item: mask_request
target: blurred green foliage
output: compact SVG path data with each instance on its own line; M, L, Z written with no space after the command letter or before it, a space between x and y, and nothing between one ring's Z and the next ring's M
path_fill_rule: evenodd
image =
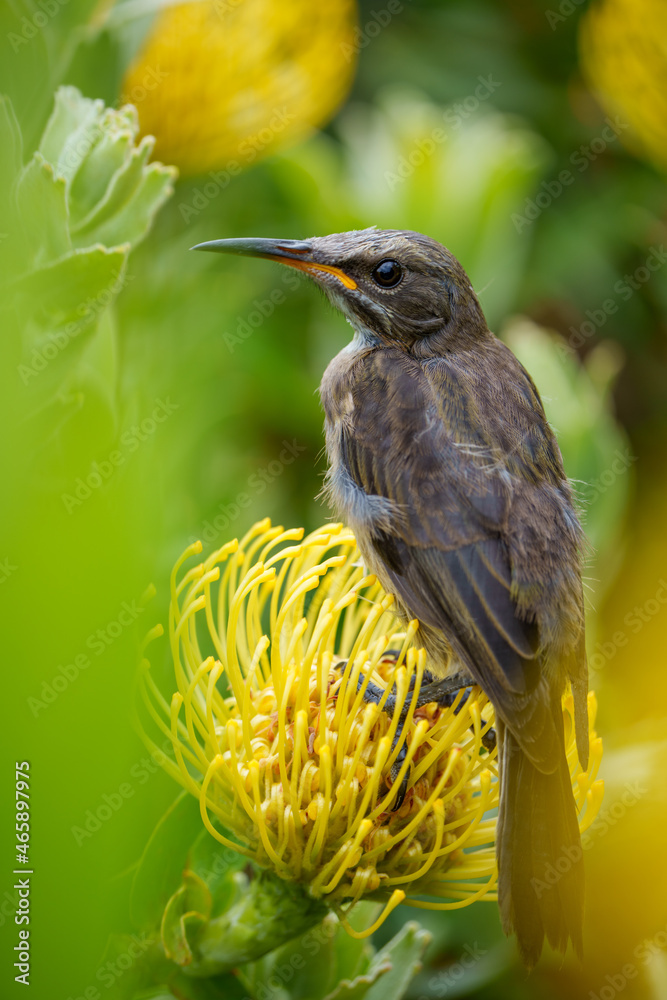
M582 153L603 130L605 116L581 83L575 39L580 8L552 28L548 2L411 0L379 32L370 29L382 4L360 3L359 73L349 102L326 131L233 177L222 173L181 182L156 216L172 182L170 171L145 164L151 142L135 142L135 112L115 108L124 71L151 19L147 5L106 3L5 0L0 7L0 185L2 488L0 504L7 759L31 759L33 784L34 942L33 997L108 995L109 981L122 994L131 977L105 971L108 934L130 931L131 884L146 842L175 789L132 732L130 713L137 638L164 614L168 570L188 540L202 536L209 547L242 532L259 516L312 528L327 515L316 497L324 469L317 383L328 360L348 341L350 332L305 281L270 264L187 254L198 241L231 235L300 237L370 225L415 228L441 240L461 259L480 295L492 328L504 334L535 377L561 441L567 471L577 482L595 555L591 557L591 607L598 608L621 563L635 468L652 468L660 450L667 409L666 284L662 271L640 281L639 272L664 239L665 179L613 141L592 158ZM586 973L557 972L547 960L527 984L490 903L421 920L434 934L425 969L407 995L555 996L586 983ZM81 127L82 115L107 124L71 172L63 158L67 131ZM376 938L379 948L400 932L406 914L399 908ZM88 101L61 90L59 113L42 139L58 87L76 85ZM16 942L8 906L3 918L3 957ZM472 941L484 952L470 967L462 961ZM4 858L12 857L13 831L1 830ZM277 461L286 441L293 447L294 461ZM554 195L565 168L575 179ZM26 379L37 355L48 363ZM146 604L150 582L158 589L154 602Z
M121 956L139 939L143 950L126 980L111 996L151 1000L174 995L186 1000L221 1000L248 995L286 1000L400 1000L418 969L431 935L414 922L403 923L377 950L367 941L350 936L334 914L321 903L307 896L298 884L283 882L274 875L255 870L249 880L245 858L214 841L202 827L198 804L184 792L161 818L133 876L132 907L138 936L115 936L110 953ZM359 931L376 919L384 904L362 903L354 912L351 925Z

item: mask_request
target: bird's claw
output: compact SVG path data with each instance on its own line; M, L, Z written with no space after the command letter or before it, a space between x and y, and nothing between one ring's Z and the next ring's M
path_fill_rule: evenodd
M434 680L431 674L425 671L423 676L427 683L422 685L417 700L416 709L434 701L442 707L451 707L462 688L467 690L454 710L457 714L465 703L475 682L472 678L459 675L441 680ZM363 701L370 703L379 704L386 692L370 681L360 672L357 683L357 692L364 686ZM409 767L402 779L391 811L396 812L402 807L408 791L410 772ZM407 753L407 746L403 743L390 770L392 783L396 782ZM496 730L490 727L481 737L482 744L489 754L496 748ZM399 723L392 744L392 752L402 735L402 724L410 707L404 704L400 710ZM390 694L385 698L384 711L393 716L396 706L396 695ZM401 650L389 650L383 655L384 659L398 659ZM414 690L415 676L412 676L409 690ZM341 661L337 666L344 668L348 661ZM487 724L482 719L482 727Z
M489 753L496 749L497 741L496 732L495 728L491 727L482 735L481 740L483 746ZM482 727L486 722L482 719Z
M400 783L395 800L391 808L391 812L397 812L402 806L405 800L408 788L410 775L410 768L408 768ZM399 774L407 753L407 746L404 744L399 751L396 759L390 770L390 774L392 779L392 788L398 778ZM398 731L394 741L394 746L400 734Z

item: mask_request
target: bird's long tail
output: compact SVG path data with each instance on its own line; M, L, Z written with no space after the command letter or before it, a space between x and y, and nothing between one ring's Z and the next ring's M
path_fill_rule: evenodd
M532 764L509 729L500 723L498 731L501 780L497 848L499 875L498 889L500 910L505 933L515 932L523 960L530 968L538 961L545 936L554 948L565 952L569 938L580 957L582 953L582 924L584 879L582 850L576 810L563 740L561 715L559 728L561 748L557 765L553 773L543 773Z

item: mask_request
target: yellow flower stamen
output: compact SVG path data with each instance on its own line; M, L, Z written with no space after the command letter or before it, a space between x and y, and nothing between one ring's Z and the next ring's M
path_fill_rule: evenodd
M398 890L394 890L388 902L380 915L372 925L360 932L351 927L345 916L341 915L341 922L350 936L357 939L365 939L369 937L379 928L389 915L399 904L405 900L405 892Z
M180 559L172 576L169 627L177 691L168 705L152 678L148 661L143 661L139 688L153 722L173 741L175 760L164 765L199 801L203 823L214 838L284 878L299 881L334 908L354 937L372 932L399 902L430 909L455 909L481 897L496 898L495 820L487 815L498 803L497 753L484 750L482 739L494 722L493 707L479 689L457 695L451 706L417 706L427 655L413 646L418 622L403 626L391 613L393 598L383 593L376 579L364 574L353 534L339 524L303 537L301 530L284 531L263 520L238 543L229 543L189 570ZM573 702L569 692L563 700L568 761L582 830L592 822L600 806L603 785L596 777L602 751L599 739L591 732L589 771L581 772L574 741ZM353 933L343 914L362 897L387 903L372 929ZM379 691L379 705L365 700L370 683ZM595 697L589 696L589 716L594 725ZM184 558L199 555L201 547L193 544Z

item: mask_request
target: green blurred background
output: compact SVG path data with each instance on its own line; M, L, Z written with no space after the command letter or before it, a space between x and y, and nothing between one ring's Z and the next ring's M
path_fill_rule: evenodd
M317 7L297 0L222 0L171 7L161 1L3 0L0 18L2 121L0 196L2 466L0 576L5 692L3 700L2 949L1 997L23 995L13 978L14 760L31 762L32 997L48 1000L82 997L91 984L110 997L100 975L110 934L130 931L127 879L176 788L145 751L132 726L133 683L140 637L165 614L168 574L175 557L196 537L208 551L267 515L280 524L316 527L328 514L316 498L324 469L317 384L328 361L349 339L349 329L303 278L268 263L187 253L196 242L226 236L304 237L373 225L421 230L448 245L471 275L492 329L505 338L534 376L560 439L567 472L576 484L591 545L587 568L591 677L598 696L607 793L589 850L585 964L549 957L528 977L500 932L495 903L419 918L435 936L408 997L667 997L666 732L667 535L665 531L667 396L667 190L667 17L661 0L583 2L323 0ZM134 161L134 189L119 178L138 139L133 116L102 118L103 111L66 90L60 124L41 138L63 84L116 109L133 100L141 132L157 136L153 158L180 169L180 178ZM400 906L377 936L380 943L416 912ZM79 128L69 161L62 142ZM462 963L473 946L482 958ZM287 441L295 457L281 462Z

